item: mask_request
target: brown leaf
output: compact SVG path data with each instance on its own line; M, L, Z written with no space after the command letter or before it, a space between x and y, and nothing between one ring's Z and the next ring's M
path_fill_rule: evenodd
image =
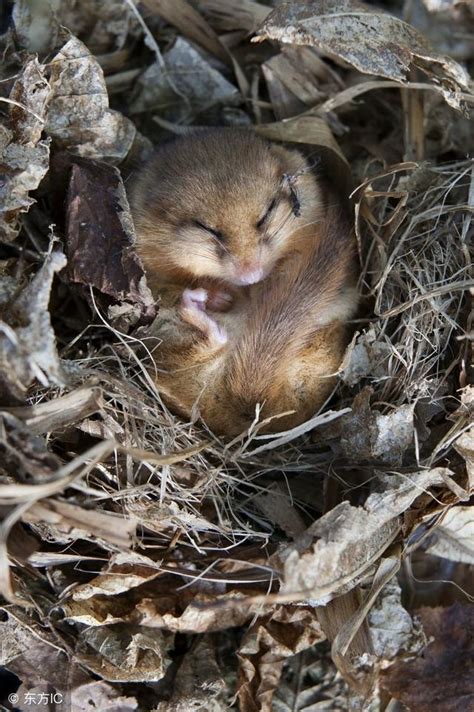
M254 127L257 133L271 140L286 142L290 142L321 146L328 149L340 159L347 171L348 162L345 157L325 120L318 116L307 113L298 116L282 120L283 121L267 124L259 124Z
M197 44L226 63L229 61L229 54L217 35L194 7L185 0L144 0L144 5L152 12L156 12L168 22L173 25L185 36Z
M399 533L401 524L398 518L428 488L435 485L443 485L450 474L445 468L434 468L413 473L381 477L378 492L372 492L362 507L354 507L346 501L340 503L317 521L291 545L282 550L278 557L283 567L283 593L297 593L299 598L324 598L336 592L341 593L356 584L360 576L368 573L371 567Z
M73 282L92 286L100 292L111 297L123 306L128 306L128 314L121 311L120 315L123 323L136 324L150 323L154 318L156 311L153 297L147 286L143 269L134 248L135 236L127 199L119 170L105 163L84 159L74 159L70 179L67 200L66 250L68 257L68 275Z
M13 416L22 420L27 428L30 434L37 435L52 432L61 432L73 424L102 409L102 391L96 387L83 387L72 391L67 394L36 405L22 407L10 408L9 413Z
M72 37L53 58L49 64L51 91L51 95L48 106L46 129L47 134L52 137L59 148L72 150L81 155L117 163L125 159L131 148L137 134L136 128L131 121L118 112L109 109L109 100L103 73L99 63L79 39Z
M167 668L171 662L168 656L168 649L172 648L174 636L160 630L122 624L100 626L83 629L79 634L75 652L78 661L104 680L115 682L134 682L157 681L164 677Z
M474 668L474 610L472 606L457 603L448 608L420 608L416 612L422 622L426 636L435 638L425 648L422 655L412 660L400 659L381 674L381 684L395 699L399 700L413 712L465 712L474 707L474 677L472 673Z
M26 511L23 516L23 521L50 529L49 537L61 542L70 542L80 538L85 538L95 541L103 542L112 546L125 548L130 546L136 531L137 521L130 519L125 519L109 512L98 510L86 510L76 505L54 499L46 499L35 504Z
M46 107L50 96L50 89L45 77L45 67L36 60L32 60L26 63L21 73L14 83L9 98L2 100L9 102L10 114L9 128L0 124L0 240L11 241L17 236L19 229L18 219L22 212L26 212L35 201L28 194L37 188L48 169L49 161L49 141L41 139L44 123Z
M240 675L238 691L241 712L270 712L272 708L272 700L274 692L278 685L285 660L312 646L325 638L317 619L316 609L310 606L280 606L267 616L261 618L246 632L238 652Z
M78 588L62 601L58 609L66 620L92 626L123 622L150 628L159 628L173 632L188 633L199 633L212 632L245 624L261 607L248 605L247 596L256 593L255 589L236 589L216 583L206 583L201 591L197 586L180 590L183 580L177 576L170 576L161 572L157 577L158 567L150 562L147 567L146 561L137 566L131 553L129 565L122 557L122 566L113 565L110 571L100 575L88 583Z
M222 693L225 688L225 682L222 678L216 659L216 653L212 637L205 635L196 638L190 650L186 653L173 682L172 688L173 692L169 701L161 702L155 712L184 712L202 710L206 712L225 712L229 707L222 698Z
M48 307L52 282L55 274L65 266L66 260L62 252L53 252L47 256L43 265L28 285L18 295L14 282L4 280L3 291L0 295L0 315L5 324L0 337L0 397L4 399L22 399L31 383L37 380L45 387L52 384L61 385L65 382L57 352L55 336L52 329Z
M148 110L158 111L161 118L180 124L189 124L199 114L217 105L232 105L242 100L236 87L232 84L196 50L195 46L179 36L171 48L163 54L162 62L155 62L137 79L135 95L131 99L130 109L131 113L138 113Z
M433 51L425 37L414 28L398 18L365 5L355 0L320 0L312 3L295 1L281 3L265 20L255 40L270 39L288 43L314 46L327 55L351 65L363 73L380 76L404 83L411 68L416 67L424 71L433 83L441 83L446 101L458 109L461 101L460 92L468 89L469 81L466 71L452 59L439 55Z
M46 481L55 477L55 473L61 464L60 459L48 450L45 440L35 435L17 419L9 413L5 412L0 415L0 451L5 469L14 477L16 482L28 482L32 483Z
M434 555L454 561L474 565L474 507L470 506L457 506L448 510L442 517L439 523L434 529L426 550L429 554Z

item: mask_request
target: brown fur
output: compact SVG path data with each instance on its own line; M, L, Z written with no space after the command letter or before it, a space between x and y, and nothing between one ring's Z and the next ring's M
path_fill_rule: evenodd
M157 292L168 282L189 286L197 279L228 285L240 285L244 271L260 268L265 278L279 259L297 247L297 231L302 226L320 219L323 200L318 182L309 171L301 154L263 140L251 132L239 129L211 129L180 138L163 145L149 163L132 180L130 199L137 235L138 250L147 271L151 290ZM284 176L293 176L301 207L301 213L298 217L292 212L289 185L285 183ZM195 225L196 221L208 226L222 235L222 241ZM257 226L276 196L277 204L264 225Z
M335 383L334 375L340 365L347 341L345 322L356 309L353 267L354 247L350 225L340 212L331 210L325 223L325 229L309 251L298 254L275 270L263 283L254 286L238 300L231 312L212 316L228 333L228 342L224 347L185 323L177 310L164 310L162 317L168 326L159 332L163 342L160 360L166 371L159 376L158 382L174 408L187 418L197 410L207 425L216 432L231 436L243 431L254 420L257 403L262 406L260 420L293 411L290 415L272 420L265 430L276 431L295 426L313 415L329 395Z
M154 162L137 181L132 201L141 252L152 288L161 296L162 309L153 329L163 343L155 353L160 371L157 381L170 406L187 418L198 413L212 430L229 436L240 433L254 420L257 403L262 406L260 420L293 410L290 415L272 420L265 430L276 431L297 425L314 414L331 393L347 340L344 322L355 311L354 266L354 242L350 223L334 196L325 196L321 182L303 168L305 160L298 154L263 141L244 131L217 130L180 140L160 150ZM262 241L262 233L255 227L271 197L282 183L282 173L295 174L302 216L293 215L289 193L284 191L270 231L278 232L278 225L285 225L265 253L265 271L270 274L261 282L245 287L233 287L230 309L194 308L183 297L183 287L227 288L235 282L236 264L254 260ZM226 255L219 254L213 242L189 229L189 224L196 218L217 228L226 236ZM219 338L224 331L228 335L226 344Z

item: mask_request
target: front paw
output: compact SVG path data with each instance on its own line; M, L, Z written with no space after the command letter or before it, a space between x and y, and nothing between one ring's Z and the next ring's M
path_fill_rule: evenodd
M194 327L204 335L214 347L221 347L227 343L227 333L207 312L208 294L206 290L201 288L197 289L188 289L184 290L179 311L183 320Z

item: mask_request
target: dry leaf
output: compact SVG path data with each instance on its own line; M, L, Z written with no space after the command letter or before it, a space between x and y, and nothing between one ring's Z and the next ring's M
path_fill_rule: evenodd
M272 703L272 712L342 712L357 707L347 685L340 674L336 669L331 659L329 645L323 643L304 651L286 661L279 687L275 693Z
M217 35L195 8L186 0L144 0L144 4L151 11L157 13L167 21L181 31L184 36L187 37L198 45L225 62L229 62L229 54Z
M84 387L72 391L62 396L40 404L22 407L10 408L9 413L13 416L22 420L30 434L37 435L53 432L61 432L92 414L102 410L103 401L101 389L97 387Z
M51 92L48 108L46 127L47 134L52 137L59 148L74 150L78 154L91 158L107 160L114 163L120 163L129 153L137 133L136 129L131 121L118 112L109 109L109 101L103 73L99 63L79 39L72 37L53 58L49 64Z
M15 481L32 483L46 481L53 479L61 464L60 459L47 448L46 442L43 438L36 436L16 418L7 412L2 412L0 416L0 451L2 455L2 467L14 477Z
M229 709L222 694L225 689L225 682L222 678L216 659L216 653L211 636L204 635L196 638L191 648L184 656L173 682L172 693L169 701L160 703L154 712L185 712L202 710L206 712L224 712Z
M72 593L72 600L77 601L86 600L95 596L113 596L123 593L154 579L161 574L159 568L149 558L133 552L114 554L109 561L107 570L91 581L75 587Z
M118 582L119 575L104 573L78 589L77 600L74 593L62 600L57 612L67 620L93 627L100 627L106 624L125 623L151 628L158 628L172 632L195 633L211 632L245 624L257 610L261 612L261 606L248 606L247 596L255 593L255 589L233 589L230 585L208 582L203 585L202 592L196 584L191 588L182 589L182 578L160 572L160 576L156 577L157 567L143 565L133 572L133 563L127 574ZM133 562L133 554L129 560Z
M466 712L474 707L474 677L472 673L474 662L474 608L469 605L455 604L449 608L421 608L415 612L421 620L424 631L428 638L434 638L425 648L422 655L412 660L399 660L382 673L381 682L384 689L414 712Z
M265 20L255 39L259 41L270 39L288 43L314 46L332 58L341 60L363 73L380 76L404 83L411 68L418 68L424 71L433 83L441 85L446 99L453 107L459 108L461 100L460 93L468 89L469 79L463 67L450 58L439 55L431 49L427 40L414 28L397 18L354 0L320 0L314 3L293 1L281 3Z
M89 712L92 710L100 710L104 712L129 712L140 709L136 698L128 695L121 695L116 685L112 685L103 681L92 681L76 686L71 693L71 709L75 712Z
M466 506L456 506L448 510L434 529L432 535L426 548L427 553L454 561L474 565L474 507Z
M78 661L105 680L113 682L153 682L162 679L171 661L168 655L168 650L172 647L174 636L155 629L151 630L143 627L117 624L115 625L87 628L79 633L75 652Z
M197 0L198 7L209 20L212 25L220 31L244 30L249 33L253 33L257 28L265 19L271 11L271 7L263 3L254 2L253 0L241 0L237 3L232 0Z
M256 125L254 128L257 133L271 140L294 143L299 143L318 146L329 149L331 153L336 155L342 162L345 169L347 170L348 163L345 157L325 120L318 116L305 113L305 114L273 123Z
M53 635L49 627L40 625L34 615L27 614L18 606L5 606L2 611L3 617L0 623L0 664L16 675L25 685L18 691L20 702L24 702L24 693L47 684L48 692L55 691L59 692L67 705L69 693L84 684L90 683L91 679L79 665L70 659L68 655L58 644L58 637ZM31 707L26 704L19 709L27 711Z
M26 63L19 77L15 80L10 95L10 129L0 123L0 153L1 159L0 172L0 241L11 241L17 236L19 229L18 220L20 213L26 212L35 201L28 194L37 188L48 169L49 161L49 140L41 140L44 123L46 106L51 91L45 77L45 67L36 60L32 60Z
M295 95L304 106L311 107L321 102L326 95L321 89L319 76L323 62L312 48L304 47L284 47L283 51L267 60L261 67L265 75L265 69L270 68L273 74L291 93ZM293 113L301 113L302 109Z
M137 79L137 87L130 106L131 114L152 110L167 120L181 124L189 124L199 114L217 105L233 105L241 101L239 91L195 49L192 44L181 38L177 38L172 48L165 52L161 62L155 62Z
M254 502L265 515L271 523L276 525L285 532L288 537L293 538L303 533L305 527L303 519L300 513L291 500L290 495L281 485L275 483L270 486L266 492L258 495L254 498Z
M136 533L137 521L130 519L126 519L109 512L98 510L87 510L73 504L51 499L45 499L29 508L23 515L23 521L33 524L34 528L44 532L47 539L52 539L58 542L67 543L83 538L98 542L109 547L129 548Z
M353 587L361 576L365 575L399 533L401 524L398 518L424 491L435 485L443 485L450 472L443 467L406 474L383 478L380 484L380 491L370 494L363 507L355 507L346 502L342 502L318 520L292 545L280 551L279 558L282 563L282 593L298 593L301 598L324 599L336 592L340 593Z
M31 383L36 380L44 386L63 384L64 378L57 353L55 336L52 329L48 307L52 282L55 274L65 266L66 260L61 252L52 252L47 257L42 267L28 285L18 295L15 284L7 281L8 287L0 296L0 313L4 323L0 337L0 390L4 401L7 396L22 399Z
M147 286L144 271L134 247L135 235L127 198L119 171L114 167L97 161L73 159L67 199L66 251L68 258L68 274L71 281L92 287L120 303L119 319L115 319L116 326L125 330L127 326L149 323L156 317L155 301Z
M256 623L246 632L237 654L239 659L240 677L238 688L239 708L243 712L271 712L273 694L278 685L285 660L289 657L297 654L325 638L317 619L315 608L308 606L281 606L267 616L257 619Z
M370 377L372 381L380 381L387 378L389 374L389 359L391 352L390 346L379 339L374 328L372 327L358 336L354 344L352 343L341 367L341 377L342 381L350 386L354 386L360 382L362 378Z
M403 606L401 600L402 591L395 578L384 586L369 614L368 619L374 654L381 660L389 660L406 653L416 654L426 642L418 621L413 619Z
M404 456L412 447L414 439L414 404L408 404L393 408L389 413L383 415L370 407L371 389L365 388L355 397L352 407L352 413L343 417L339 423L335 423L343 454L352 462L384 462L397 467L402 463Z

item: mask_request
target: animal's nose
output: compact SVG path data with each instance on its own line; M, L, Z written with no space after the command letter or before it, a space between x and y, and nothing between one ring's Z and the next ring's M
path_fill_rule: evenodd
M245 285L249 285L257 283L263 279L264 275L264 271L262 267L258 266L252 266L242 265L240 269L237 272L237 277L240 284Z

